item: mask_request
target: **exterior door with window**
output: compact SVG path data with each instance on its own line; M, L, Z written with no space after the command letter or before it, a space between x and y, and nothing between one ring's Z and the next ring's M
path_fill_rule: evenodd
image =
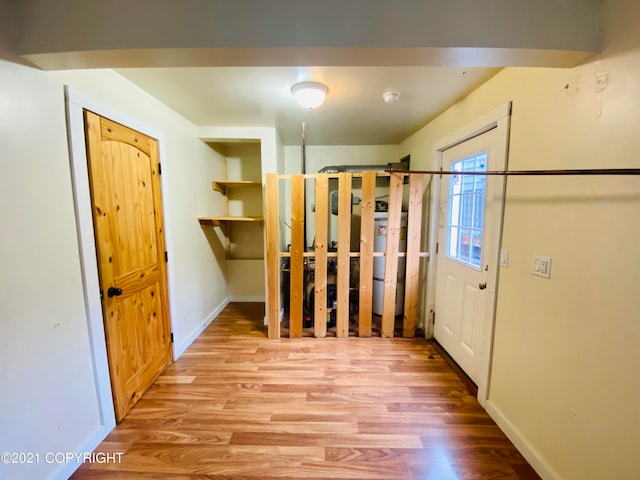
M496 278L497 256L502 203L493 200L502 192L504 177L464 174L464 172L476 172L505 169L504 159L494 158L497 137L496 130L493 129L442 152L442 170L461 172L453 175L443 175L441 182L436 285L436 312L434 328L435 338L476 384L482 369L481 357L489 352L482 352L483 338L492 320L487 302L492 301Z

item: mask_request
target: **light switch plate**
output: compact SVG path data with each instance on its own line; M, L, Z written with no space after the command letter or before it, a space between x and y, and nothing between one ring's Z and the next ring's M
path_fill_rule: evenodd
M550 278L551 266L551 257L534 254L533 259L532 270L532 274L546 278Z
M503 248L500 252L500 266L505 268L508 267L509 257L509 251Z

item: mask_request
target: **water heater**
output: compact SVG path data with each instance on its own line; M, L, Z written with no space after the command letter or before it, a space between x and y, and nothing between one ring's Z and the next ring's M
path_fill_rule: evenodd
M384 291L384 283L385 257L374 257L373 262L373 274L372 309L374 314L378 315L382 315ZM388 220L388 212L374 212L374 252L386 252ZM403 314L404 300L405 278L405 271L406 261L405 257L399 257L398 262L397 283L395 309L395 316ZM407 222L407 213L402 211L401 218L399 252L406 252Z

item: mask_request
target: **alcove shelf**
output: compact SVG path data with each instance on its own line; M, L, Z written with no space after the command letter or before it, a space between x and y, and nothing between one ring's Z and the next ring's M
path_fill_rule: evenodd
M201 226L211 226L220 228L221 231L225 238L227 259L231 259L231 226L235 223L257 223L262 229L264 222L263 216L235 216L229 215L229 193L231 189L242 188L255 188L260 189L263 184L259 181L233 180L214 180L212 183L212 189L221 193L224 197L224 215L211 217L199 217L198 220Z
M201 224L206 225L210 225L216 227L220 227L227 236L226 230L229 222L259 222L262 227L263 217L259 216L217 216L215 217L199 217L198 220Z
M216 180L212 182L212 189L216 191L220 192L227 197L229 189L234 188L260 187L262 186L261 182L257 181L226 181Z

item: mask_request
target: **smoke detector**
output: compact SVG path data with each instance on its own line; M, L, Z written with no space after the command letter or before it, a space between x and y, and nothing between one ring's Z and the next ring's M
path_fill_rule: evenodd
M394 91L387 91L382 94L383 100L384 98L385 103L390 104L394 104L398 102L400 97L400 92Z

